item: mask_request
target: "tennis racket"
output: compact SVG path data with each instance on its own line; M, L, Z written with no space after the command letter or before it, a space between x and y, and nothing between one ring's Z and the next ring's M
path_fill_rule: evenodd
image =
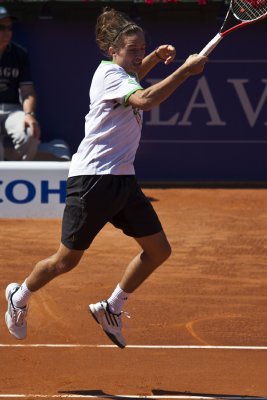
M231 0L230 5L222 26L219 32L201 51L199 54L206 56L210 54L223 38L232 32L239 28L244 27L250 24L258 21L264 19L267 15L267 0Z

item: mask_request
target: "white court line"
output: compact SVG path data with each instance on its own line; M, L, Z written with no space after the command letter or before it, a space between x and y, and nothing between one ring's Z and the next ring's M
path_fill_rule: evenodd
M127 345L126 348L129 349L198 349L205 350L209 349L214 350L249 350L253 351L256 350L265 351L267 350L267 346L223 346L201 345ZM0 348L61 348L117 348L117 345L103 345L81 344L0 344Z
M59 394L55 395L35 394L0 394L0 398L79 398L96 398L94 399L101 398L105 398L118 400L127 399L181 399L188 400L186 399L197 400L220 400L218 399L225 400L267 400L267 397L251 396L238 396L216 395L205 396L193 395L133 395L104 395L106 394L100 395L91 395L83 394L85 395L73 394Z
M209 396L187 395L132 395L94 395L64 394L51 395L41 394L0 394L0 398L27 398L32 399L45 398L43 399L52 398L60 398L64 399L73 398L90 398L99 399L104 398L117 400L126 399L159 399L204 400L256 400L267 400L267 397L253 396L234 396L221 395L216 396L214 395ZM234 350L267 350L267 346L214 346L182 345L130 345L126 348L156 349L211 349ZM100 345L78 344L0 344L0 347L27 348L31 347L35 348L45 347L58 348L118 348L114 345Z
M20 398L25 399L49 399L58 398L67 399L71 398L74 399L87 398L100 399L104 398L117 400L128 399L160 399L201 400L267 400L267 397L253 396L238 396L216 395L202 395L204 396L196 395L109 395L101 394L97 395L81 394L69 394L64 394L49 395L43 394L0 394L0 399ZM209 349L234 350L267 350L267 346L214 346L184 345L130 345L126 348L139 349L200 349L205 350ZM41 347L60 348L118 348L114 345L101 345L79 344L0 344L2 348L8 347L15 348L39 348Z

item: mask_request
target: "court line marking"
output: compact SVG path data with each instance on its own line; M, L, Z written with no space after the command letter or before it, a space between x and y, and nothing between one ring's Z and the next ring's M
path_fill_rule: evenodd
M201 345L127 345L126 348L129 349L194 349L209 350L207 349L214 350L236 350L265 351L267 350L267 346L223 346ZM110 345L76 344L0 344L0 348L119 348L115 345Z
M251 396L239 396L215 395L211 396L187 395L103 395L92 395L64 394L50 395L40 394L0 394L0 398L95 398L95 399L99 398L118 399L118 400L125 399L177 399L208 400L216 400L220 399L225 400L267 400L267 397Z
M267 397L253 396L234 396L220 395L216 396L182 395L106 395L104 394L94 395L64 394L49 395L43 394L0 394L0 398L45 398L43 399L52 398L90 398L99 399L104 398L117 400L124 399L162 399L207 400L256 400L267 400ZM244 350L267 350L267 346L232 346L190 345L129 345L128 348L155 349L201 349ZM19 348L38 348L42 347L61 348L117 348L117 345L101 345L79 344L0 344L2 348L8 347Z

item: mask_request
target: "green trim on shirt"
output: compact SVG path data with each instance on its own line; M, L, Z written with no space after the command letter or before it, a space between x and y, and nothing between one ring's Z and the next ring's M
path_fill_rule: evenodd
M127 107L128 105L127 103L130 96L138 90L143 90L143 87L141 86L136 87L136 85L135 88L126 95L124 99L124 106ZM129 73L125 71L129 76L128 83L131 84L135 85L136 84L136 81L130 78L132 77L138 79L137 75L134 73ZM102 59L101 64L105 64L108 65L113 64L117 65L119 64L115 64L113 61L107 60L103 60ZM121 68L123 69L122 66Z
M139 87L135 87L132 91L127 94L124 99L124 106L128 106L128 103L127 105L129 97L138 90L143 90L143 89L140 85Z

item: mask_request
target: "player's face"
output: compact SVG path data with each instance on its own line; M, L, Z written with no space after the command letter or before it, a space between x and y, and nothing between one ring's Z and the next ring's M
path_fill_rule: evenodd
M3 48L7 46L11 40L12 36L12 26L13 28L12 20L9 18L4 18L0 20L0 48Z
M143 59L145 55L145 43L144 36L142 32L137 33L129 36L124 36L123 45L114 52L113 57L113 62L114 62L122 67L129 73L137 73L140 69Z

